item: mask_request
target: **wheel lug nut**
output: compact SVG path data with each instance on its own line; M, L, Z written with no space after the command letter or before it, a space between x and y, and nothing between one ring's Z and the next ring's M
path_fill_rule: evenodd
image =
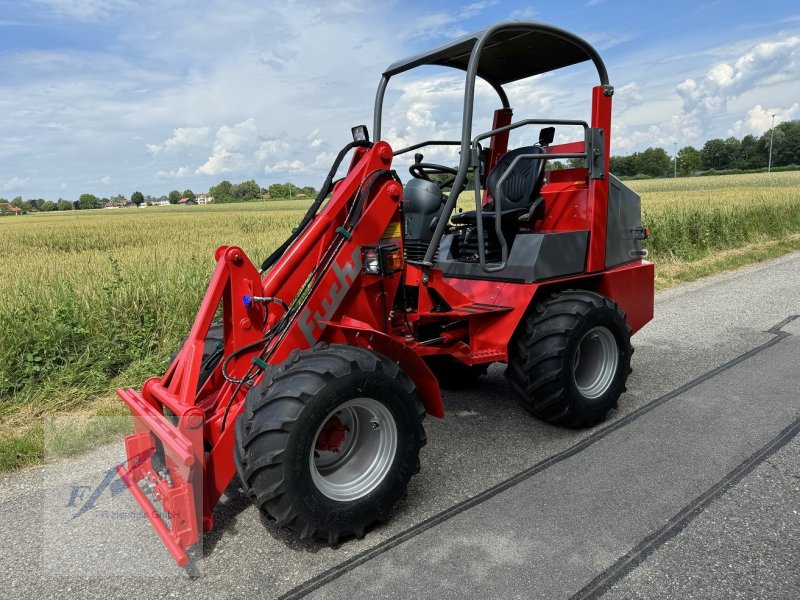
M377 429L380 427L380 423L378 419L372 419L370 423L373 430Z

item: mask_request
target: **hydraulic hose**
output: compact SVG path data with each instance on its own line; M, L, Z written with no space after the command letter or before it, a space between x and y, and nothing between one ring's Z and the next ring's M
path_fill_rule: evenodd
M264 272L275 264L278 260L291 245L301 234L314 218L324 200L332 190L334 178L344 158L349 151L357 147L371 147L372 143L365 140L349 142L338 154L316 198L304 216L300 223L292 232L285 242L280 246L262 263L260 271Z

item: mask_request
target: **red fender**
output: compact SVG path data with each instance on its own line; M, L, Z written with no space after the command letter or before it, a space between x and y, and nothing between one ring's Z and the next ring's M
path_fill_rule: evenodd
M351 318L345 317L341 322L324 322L325 330L322 339L330 343L344 343L369 348L395 361L406 374L412 379L418 390L421 401L427 413L438 418L444 418L444 409L438 381L421 357L413 350L384 333L374 329L370 325Z

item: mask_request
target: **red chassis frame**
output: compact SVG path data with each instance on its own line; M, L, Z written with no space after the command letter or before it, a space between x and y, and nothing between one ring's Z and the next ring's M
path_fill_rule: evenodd
M615 300L624 311L634 333L653 317L653 265L641 259L607 271L604 266L608 179L590 179L585 168L554 173L542 191L548 209L538 231L589 230L586 274L531 284L443 277L441 270L430 269L426 282L421 268L408 264L395 274L380 276L362 273L362 248L389 241L402 250L400 231L402 187L388 176L371 187L359 224L347 233L341 227L361 184L374 173L390 168L393 154L389 145L380 140L370 148L357 148L346 178L336 185L330 200L264 278L240 248L222 246L216 252L217 265L188 338L164 376L147 379L140 393L129 388L117 392L133 413L136 433L126 437L127 466L117 469L178 564L188 564L187 548L199 543L202 533L213 528L213 509L234 475L234 422L243 409L246 386L240 388L223 377L219 365L198 391L205 337L221 303L226 355L258 340L283 314L278 304L244 304L244 295L276 297L291 304L328 247L339 245L331 267L319 273L319 284L307 295L302 309L283 335L272 341L271 364L286 360L294 350L307 348L320 341L367 346L397 361L415 383L427 412L436 417L445 416L437 382L421 357L434 354L449 354L471 365L507 360L507 345L520 320L535 297L563 287L592 289ZM592 126L610 131L611 97L598 85L592 93ZM458 321L468 325L447 330L435 343L418 341L414 333L425 324ZM401 283L420 290L415 312L390 310ZM250 368L257 349L238 355L228 368L230 377L241 378ZM169 516L169 527L137 485L145 480ZM496 162L507 146L507 132L492 139L490 162ZM553 152L583 152L583 141L549 149ZM437 313L434 297L442 297L452 310ZM509 109L496 113L495 122L511 121ZM607 158L611 136L605 135ZM165 408L175 416L175 420L165 417Z

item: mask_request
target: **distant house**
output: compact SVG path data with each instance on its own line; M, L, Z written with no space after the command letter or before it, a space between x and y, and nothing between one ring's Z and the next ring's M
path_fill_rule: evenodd
M179 199L178 204L181 205L187 206L192 205L197 205L197 202L193 199L186 197Z
M167 196L162 196L160 197L152 200L152 204L155 206L166 206L170 204Z
M197 204L205 204L213 202L213 197L207 193L201 193L195 195L195 200Z
M0 207L0 213L8 212L15 215L19 215L23 213L23 209L19 207L14 206L10 204L2 204Z
M269 192L266 192L260 195L263 200L267 200L271 198L271 196Z
M134 204L124 197L119 199L111 200L103 205L103 208L108 209L126 208L132 206Z

